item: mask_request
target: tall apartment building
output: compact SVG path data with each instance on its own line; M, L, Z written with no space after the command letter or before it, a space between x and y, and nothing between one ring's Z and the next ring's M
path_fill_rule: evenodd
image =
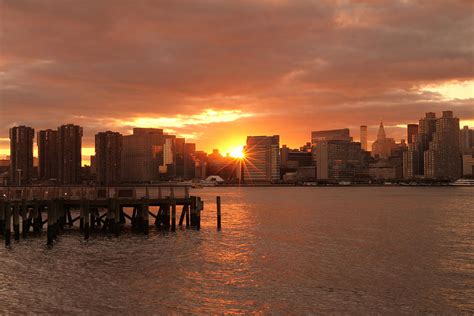
M460 177L462 173L461 160L461 153L459 143L459 118L455 118L452 111L442 111L442 117L437 119L435 125L435 131L432 135L428 148L424 153L424 174L426 178L443 179L456 179Z
M121 176L122 182L147 182L160 180L160 168L163 164L164 150L164 137L162 129L144 128L134 128L132 135L123 136L122 141L123 141L121 159Z
M260 182L266 182L268 183L278 181L280 178L280 163L279 138L278 134L273 136L248 136L245 148L244 148L246 160L245 160L243 168L244 177L244 181L251 183Z
M108 131L102 132L95 135L95 149L94 168L96 179L96 183L100 185L111 185L120 183L121 179L121 164L122 144L123 138L121 134L117 132Z
M352 180L357 174L362 173L365 167L364 164L365 155L360 143L341 140L332 140L320 142L316 148L316 150L317 180Z
M38 159L39 162L38 169L39 178L42 180L57 179L58 177L59 164L58 159L58 131L56 130L46 129L48 130L42 130L37 133Z
M68 124L58 127L58 168L58 180L63 184L76 184L81 182L82 151L82 144L83 128L79 126L71 124Z
M416 140L416 139L418 132L418 124L408 124L407 127L407 143L410 144L414 143Z
M369 150L368 149L368 141L367 126L363 125L361 126L360 127L360 138L361 148L365 151Z
M185 145L184 160L184 178L187 179L191 179L195 178L195 165L196 145L193 143L186 143Z
M175 153L174 157L175 169L175 176L181 179L183 179L185 175L185 138L178 138L178 136L175 140Z
M474 130L469 128L468 126L464 126L460 131L460 148L462 153L466 153L468 154L474 152Z
M26 126L16 126L18 127L13 127L9 130L10 144L10 168L9 179L11 185L23 185L31 183L33 172L33 147L34 129Z

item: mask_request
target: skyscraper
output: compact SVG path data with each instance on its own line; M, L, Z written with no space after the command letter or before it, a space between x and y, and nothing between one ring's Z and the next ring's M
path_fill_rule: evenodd
M63 125L58 128L58 179L63 184L76 184L81 182L82 149L82 143L83 129L79 126L71 124Z
M416 139L416 137L418 133L418 124L408 124L407 127L407 143L410 144L414 143Z
M347 127L343 129L328 130L316 131L312 131L311 136L311 142L313 146L316 146L318 142L334 140L348 141L352 141L352 137L350 135L350 131Z
M176 174L175 176L179 178L183 179L185 175L185 163L184 159L185 153L185 138L178 138L178 136L175 140L175 152L174 159Z
M462 153L472 153L474 148L474 130L468 128L470 127L466 126L465 126L461 129L460 134L460 148Z
M132 135L123 136L123 144L121 157L121 178L123 182L145 182L156 181L160 179L160 168L163 164L164 147L164 137L162 129L144 128L134 128Z
M424 153L424 174L426 178L445 179L456 179L461 177L462 170L461 163L462 165L459 141L459 118L455 118L452 111L442 111L442 117L436 120L435 127L435 131L432 135L429 147Z
M38 154L39 164L38 168L39 178L43 180L47 180L59 177L58 176L58 171L59 167L58 162L58 131L56 130L46 129L48 130L42 130L37 133L37 138Z
M193 143L186 143L185 145L184 166L184 178L187 179L191 179L195 178L195 163L196 145Z
M391 155L392 151L396 148L396 144L393 138L387 138L386 135L383 124L381 121L379 128L376 141L372 144L372 156L377 157L375 158L388 159Z
M18 126L10 129L9 133L10 141L10 184L15 185L21 185L30 184L33 172L33 147L34 129L26 126Z
M367 138L367 126L363 125L361 125L360 128L360 138L361 148L365 151L369 150L368 149Z
M339 140L332 140L320 142L316 148L315 155L316 153L317 177L318 180L352 180L357 174L362 173L365 167L364 164L364 152L361 147L361 143Z
M121 179L121 165L122 143L123 139L121 133L108 131L106 132L102 132L95 135L95 159L94 159L96 179L96 183L102 185L107 185L118 184Z
M257 182L266 182L268 183L278 181L280 178L280 166L279 143L279 138L278 134L273 136L248 136L245 148L244 149L246 160L243 167L244 181L252 183Z

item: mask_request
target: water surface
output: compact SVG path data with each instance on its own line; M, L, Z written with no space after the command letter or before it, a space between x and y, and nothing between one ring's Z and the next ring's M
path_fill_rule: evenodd
M178 229L176 233L150 231L149 237L127 233L117 238L96 234L86 243L77 231L66 232L52 249L45 247L46 237L22 240L18 243L13 241L11 250L0 247L0 310L4 312L21 313L27 312L112 314L121 313L168 313L273 312L297 314L339 312L384 313L447 313L474 312L474 188L371 187L303 188L269 188L206 188L192 192L205 200L201 231ZM222 232L215 229L215 195L222 195Z

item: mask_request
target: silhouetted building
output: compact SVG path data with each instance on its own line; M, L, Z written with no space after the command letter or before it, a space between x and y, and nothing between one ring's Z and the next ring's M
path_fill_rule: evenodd
M58 155L58 131L56 130L46 129L48 130L42 130L37 133L38 158L39 160L38 173L41 180L57 179L58 177L59 166Z
M31 182L33 171L33 147L34 129L26 126L18 126L10 129L9 133L10 141L10 172L9 176L11 185L23 185L30 184Z
M120 183L121 179L121 161L123 137L120 133L108 131L106 132L102 132L95 135L95 147L94 170L96 183L100 185L111 185ZM92 160L91 163L91 174L93 174L92 169Z
M462 130L461 128L460 135L460 149L463 154L466 153L468 154L474 151L474 130L469 128L468 126L464 126Z
M122 182L148 182L160 180L160 168L164 163L164 137L162 129L144 128L134 128L132 135L123 136L122 141L121 176Z
M311 134L311 138L312 146L316 146L319 142L336 140L343 141L352 141L352 137L350 135L350 131L347 127L343 129L328 130L318 131L313 131Z
M363 125L361 126L360 127L360 139L361 147L364 151L368 151L368 149L367 126Z
M174 155L174 163L176 172L174 176L182 180L185 176L185 138L177 138L179 137L175 138Z
M381 121L379 128L378 135L377 133L377 138L373 144L372 145L372 155L376 158L383 159L387 159L391 156L392 152L396 147L396 144L393 138L387 138L386 135L383 124Z
M63 184L76 184L81 182L82 151L82 141L83 131L82 127L71 124L63 125L58 128L58 180Z
M365 161L365 155L360 143L356 142L336 140L327 141L319 142L316 148L316 165L317 179L320 180L352 180L358 175L366 172Z
M202 151L196 151L195 154L195 178L200 179L206 179L207 177L207 164L208 156L206 152Z
M462 171L463 177L473 177L474 175L474 153L470 153L472 154L464 154L462 157Z
M287 173L292 172L296 172L300 168L312 166L313 164L312 154L311 151L302 151L288 148L285 144L280 150L280 170L282 176ZM315 173L314 175L313 179L315 177ZM307 172L306 170L303 172Z
M410 144L415 143L418 132L418 124L408 124L407 127L407 140L408 144Z
M459 143L459 118L453 118L453 111L442 111L442 117L436 120L435 127L435 131L432 135L428 150L424 151L424 174L426 178L443 179L458 179L461 175L461 155Z
M184 178L189 180L195 178L195 163L196 145L193 143L185 143L184 158Z
M273 136L248 136L245 148L244 149L246 159L243 167L244 181L249 183L262 182L277 182L280 178L280 165L279 142L279 138L278 134Z

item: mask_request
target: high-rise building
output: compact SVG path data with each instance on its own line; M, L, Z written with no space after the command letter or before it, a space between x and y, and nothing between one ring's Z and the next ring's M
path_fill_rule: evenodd
M248 136L245 148L244 149L246 159L245 164L243 167L244 181L251 183L260 182L265 182L269 183L278 181L280 178L280 165L279 142L279 138L278 134L273 136Z
M320 142L316 148L317 180L351 180L359 174L363 173L365 168L364 160L365 156L360 143L356 142L336 140L326 141Z
M184 162L185 156L185 138L177 138L179 137L175 138L174 155L175 172L176 172L175 176L178 178L183 179L185 175L185 160Z
M460 148L462 153L466 153L468 154L474 152L474 130L469 128L468 126L465 126L461 129L460 134Z
M462 172L463 176L474 176L474 153L470 153L472 154L463 154L462 157Z
M59 126L57 135L58 141L58 179L63 184L76 184L81 182L82 151L82 144L83 128L79 126L71 124Z
M376 141L372 144L372 155L376 158L384 159L388 159L391 155L392 151L396 149L396 144L393 138L387 138L386 135L383 124L381 121L379 128Z
M311 142L313 146L316 146L318 142L329 141L333 140L348 141L352 141L352 137L350 135L350 131L347 127L343 129L328 130L316 131L312 131L311 136Z
M23 185L31 183L33 171L33 147L34 129L26 126L18 126L10 129L9 133L10 141L10 184L15 185Z
M191 179L195 178L195 163L196 145L193 143L185 143L184 160L184 178L187 179Z
M160 180L160 168L163 164L164 150L164 137L162 129L144 128L133 128L133 135L127 135L122 137L121 172L121 178L122 182L147 182Z
M121 180L121 159L123 138L121 134L117 132L108 131L106 132L102 132L95 135L95 157L94 162L95 166L96 183L100 185L109 185L118 184Z
M368 142L367 135L368 137L367 130L367 126L363 125L361 125L360 128L360 139L361 147L364 151L368 151L368 145L367 140Z
M59 168L58 159L58 131L56 130L46 129L48 130L42 130L37 133L37 138L38 154L39 164L38 168L39 178L43 180L56 179L58 178L58 172Z
M411 178L422 177L424 176L424 153L428 148L429 143L432 139L432 135L436 129L436 114L432 112L425 113L425 117L419 120L418 133L415 138L413 142L408 144L408 150L404 153L403 160L403 168L404 178L411 179Z
M455 118L452 111L442 111L442 117L436 120L435 127L435 131L432 135L429 147L424 153L424 174L426 178L443 179L456 179L460 177L462 172L461 161L461 153L459 143L459 118Z
M407 140L408 144L411 144L415 142L418 132L418 124L408 124L407 127Z

